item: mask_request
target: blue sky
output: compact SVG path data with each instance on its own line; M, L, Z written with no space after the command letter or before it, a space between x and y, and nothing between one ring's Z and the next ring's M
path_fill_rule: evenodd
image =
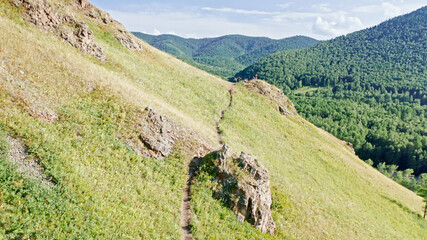
M117 20L121 22L131 31L137 31L156 35L168 33L186 37L200 38L205 37L214 37L229 34L240 34L252 36L265 36L277 39L298 35L304 35L324 40L373 26L393 17L413 11L427 4L427 0L360 0L356 1L336 0L315 1L311 0L302 1L292 0L259 0L255 1L235 0L180 0L176 1L168 0L159 0L155 1L149 0L89 0L95 5L108 12Z

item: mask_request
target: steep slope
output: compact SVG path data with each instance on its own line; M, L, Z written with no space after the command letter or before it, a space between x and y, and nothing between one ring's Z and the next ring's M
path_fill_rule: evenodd
M28 3L49 3L58 15L72 14L77 21L86 23L93 34L93 42L102 49L107 61L103 61L73 45L55 33L36 26L22 17L26 11L13 5L8 1L0 0L0 121L0 238L11 239L21 238L90 239L178 239L182 237L181 224L181 209L187 177L188 160L219 148L216 124L230 100L230 84L180 61L140 41L142 51L130 51L117 37L119 27L116 22L105 23L102 18L89 16L87 10L97 10L88 5L82 8L81 1L24 0ZM355 157L344 143L313 126L295 114L283 115L278 109L273 96L247 90L242 83L234 88L232 104L225 112L219 126L224 139L236 150L254 154L269 171L273 197L272 211L277 227L276 236L265 235L246 222L240 224L235 214L212 196L210 177L201 168L191 185L192 233L194 239L214 238L257 239L293 237L297 239L340 239L344 236L356 239L422 239L427 233L427 223L419 217L423 202L415 194L384 177ZM157 159L150 140L142 148L149 148L150 157L143 155L134 143L154 136L156 140L171 140L169 133L177 138L169 156ZM25 158L35 163L50 184L46 184L26 173L21 173L11 159L16 146L22 146ZM183 138L177 137L181 131L189 134ZM199 151L199 143L207 147ZM153 136L143 134L151 131Z
M94 40L103 50L107 59L104 63L74 47L56 35L37 28L22 18L22 12L7 1L0 1L1 26L0 57L0 126L2 133L19 138L26 147L30 157L37 157L47 176L57 184L51 188L46 188L39 183L17 173L2 154L1 166L0 209L0 238L12 239L21 236L28 237L65 239L70 238L98 239L131 238L166 238L176 239L181 236L180 223L180 209L185 182L187 157L183 157L186 151L177 151L163 161L151 160L139 155L129 147L128 140L139 139L139 126L145 110L148 105L201 135L208 146L215 147L217 138L215 124L220 111L227 102L227 83L186 64L143 43L143 51L131 52L115 38L116 23L105 24L100 20L89 17L76 6L74 1L50 1L51 7L59 12L70 12L80 21L86 22L94 34ZM28 1L35 4L40 1ZM188 142L180 144L186 146Z
M312 49L282 52L261 61L236 75L245 78L251 78L257 73L259 77L282 88L289 94L294 93L293 99L300 113L314 123L342 139L352 142L358 155L365 159L372 159L375 164L382 162L398 165L401 170L412 168L418 174L427 172L427 121L425 120L427 107L427 61L427 35L426 30L427 7L423 7L415 12L389 20L375 27L354 33L321 43Z
M424 239L427 229L426 221L420 217L422 206L421 199L412 192L389 179L356 157L346 143L319 129L297 116L284 116L274 107L270 100L257 93L251 92L239 82L233 95L233 105L225 112L224 119L220 126L224 135L224 140L232 146L235 151L241 151L253 153L269 171L273 197L272 213L277 226L276 238L284 239ZM193 210L198 218L194 221L196 235L200 240L212 236L216 238L235 238L235 228L248 239L259 239L255 232L239 224L237 219L223 208L220 202L213 201L209 189L212 177L207 171L202 173L195 184Z
M229 35L216 38L194 39L188 39L168 34L156 36L137 32L132 33L152 46L169 53L193 65L214 74L227 78L232 76L237 72L271 54L277 52L290 49L298 49L311 47L316 45L318 41L309 37L299 36L292 37L279 40L275 40L263 37L250 37L239 35Z

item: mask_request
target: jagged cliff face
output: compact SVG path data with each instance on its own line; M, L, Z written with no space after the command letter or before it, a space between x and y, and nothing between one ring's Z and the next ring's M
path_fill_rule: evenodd
M115 36L120 43L131 51L141 51L143 46L119 23L114 21L109 14L98 9L88 2L84 0L75 1L70 4L64 6L59 4L52 4L46 0L9 0L14 6L23 10L22 13L24 18L41 29L54 33L70 44L78 49L95 57L103 62L108 60L102 48L95 41L93 32L89 27L85 21L77 19L72 13L66 14L70 12L69 8L78 8L87 16L106 25L114 24L113 29L115 29Z

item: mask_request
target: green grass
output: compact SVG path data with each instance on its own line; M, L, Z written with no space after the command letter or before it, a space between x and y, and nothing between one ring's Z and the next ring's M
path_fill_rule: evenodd
M0 1L0 110L0 239L22 237L69 239L177 239L181 237L180 210L188 159L178 147L172 156L162 161L142 158L133 152L121 139L138 137L138 124L144 108L149 105L172 120L198 132L212 148L218 147L215 123L229 99L227 91L230 84L180 61L145 44L143 52L133 53L118 45L108 27L91 24L98 44L102 46L108 58L108 63L102 63L72 47L52 34L48 34L20 21L15 12L5 0ZM225 114L225 119L220 126L226 140L237 152L242 150L257 157L269 169L273 198L273 216L279 230L274 238L319 239L375 239L422 239L426 234L426 222L419 217L423 203L415 194L393 182L359 160L339 141L298 117L284 117L274 110L269 100L238 86L232 106ZM193 231L195 237L200 239L247 238L251 239L271 238L247 224L239 224L233 213L212 197L209 172L206 168L196 180L192 189ZM19 139L28 146L30 155L39 159L47 174L58 183L50 189L18 172L6 159L7 144L2 138L7 134ZM38 120L28 114L28 110L43 110L44 104L60 118L53 124Z
M266 107L271 103L259 95L248 92L244 87L238 85L233 100L233 105L225 114L224 120L220 126L224 133L226 141L237 151L244 151L257 156L270 172L273 195L284 201L273 205L273 215L278 226L278 233L298 239L339 239L344 237L348 239L422 239L427 233L427 222L420 217L422 206L422 200L409 190L393 182L357 158L346 148L344 143L323 132L299 117L283 117L271 107Z
M22 180L2 157L1 167L8 171L2 171L2 192L13 196L5 195L7 215L2 215L2 225L7 237L23 234L26 238L35 235L62 239L71 237L80 238L112 238L131 239L135 237L169 239L180 238L180 212L175 209L180 209L183 189L186 177L185 166L187 159L177 153L163 161L144 159L136 154L121 141L115 140L120 129L129 129L127 119L120 119L124 112L130 110L105 92L95 92L76 101L65 105L60 109L59 122L54 125L41 122L34 119L16 109L7 109L10 115L0 118L0 123L17 137L26 140L30 154L38 157L46 168L46 174L57 180L58 184L52 189L43 188L39 183ZM18 189L13 185L20 181L24 181L22 187ZM8 105L7 100L1 103ZM23 204L30 200L29 205Z
M107 64L117 66L112 70L115 75L127 78L125 82L130 80L133 88L138 90L129 95L127 100L137 103L141 98L145 102L173 116L180 123L194 129L195 128L203 135L209 138L212 142L216 142L216 137L215 122L219 117L219 113L223 107L227 104L228 88L230 84L203 71L186 64L181 61L146 44L142 44L144 49L140 54L131 54L127 51L123 51L110 44L105 44L102 40L99 44L106 50L109 61ZM110 86L123 85L123 83L109 82ZM105 34L95 36L100 40L104 39ZM129 86L125 86L125 90L129 92ZM123 96L122 91L119 95ZM144 94L140 94L141 90Z
M20 237L31 237L46 238L50 237L59 238L66 238L66 236L72 236L84 238L91 236L91 229L90 225L95 225L97 221L96 216L84 214L75 214L86 210L79 205L73 195L68 191L57 187L49 188L26 178L17 173L14 166L6 161L8 145L4 140L5 133L1 131L0 142L0 238L12 239ZM67 234L66 230L70 230Z
M122 47L118 47L118 42L103 28L90 24L100 45L104 48L109 60L104 64L70 46L55 36L43 32L26 24L18 24L6 18L16 16L9 4L1 0L5 14L1 16L0 64L17 82L4 81L3 74L0 83L0 125L10 134L22 140L29 148L31 155L38 157L46 168L46 174L58 180L57 188L39 190L43 187L34 182L26 184L27 179L18 175L15 170L2 159L2 174L8 179L13 176L24 181L25 195L15 194L12 199L7 198L8 215L2 215L2 234L0 238L20 236L54 237L60 239L68 238L125 239L145 238L150 239L176 239L180 237L180 212L182 193L186 178L186 158L178 152L163 161L144 159L136 154L120 140L137 136L136 128L142 109L149 105L176 121L196 130L209 141L209 136L216 141L214 122L216 115L227 101L227 85L216 78L146 46L142 53L133 53ZM49 124L35 119L27 114L27 109L33 107L36 102L43 102L60 117L56 124ZM2 193L14 193L13 183L2 180ZM23 205L27 197L33 199L34 205ZM13 202L19 202L20 206L13 206ZM92 86L96 91L90 92ZM22 76L20 70L26 73Z

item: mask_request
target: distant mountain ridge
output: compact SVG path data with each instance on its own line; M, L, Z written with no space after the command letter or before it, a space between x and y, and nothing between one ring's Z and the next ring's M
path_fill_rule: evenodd
M156 36L137 32L133 32L134 35L155 47L179 58L202 69L225 78L231 77L237 72L254 63L276 52L292 49L301 49L315 46L320 41L304 36L298 36L277 40L272 39L265 37L251 37L240 35L227 35L222 37L197 39L191 38L183 38L178 36L167 34Z

